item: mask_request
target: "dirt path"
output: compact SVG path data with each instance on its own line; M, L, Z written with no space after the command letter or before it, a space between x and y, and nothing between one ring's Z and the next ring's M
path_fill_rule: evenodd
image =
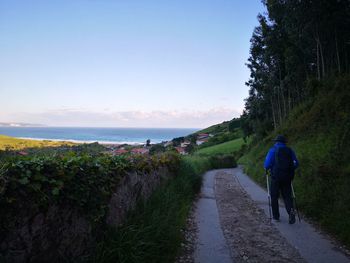
M281 206L281 223L271 223L268 217L268 206L266 192L243 173L241 168L208 171L205 175L201 193L193 208L185 233L186 239L183 245L183 252L176 262L197 263L236 262L306 262L313 263L330 262L345 263L350 261L338 244L322 233L317 230L310 224L304 221L292 225L288 225L288 216Z

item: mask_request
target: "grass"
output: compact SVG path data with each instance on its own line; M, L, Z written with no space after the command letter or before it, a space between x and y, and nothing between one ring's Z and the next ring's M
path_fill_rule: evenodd
M201 174L211 168L207 158L203 157L198 157L186 156L181 161L178 174L174 179L170 179L167 183L156 190L146 202L140 202L137 208L129 214L127 221L125 224L117 229L111 229L107 231L103 241L99 243L98 247L91 261L100 263L108 262L149 263L173 262L179 250L183 238L181 230L184 228L188 214L196 193L200 190L201 182Z
M228 131L229 121L225 121L219 124L213 125L204 129L200 130L201 131L196 132L197 134L202 133L207 133L216 134Z
M349 173L341 162L336 161L329 155L333 152L335 152L334 137L328 134L321 133L315 136L291 141L289 145L295 152L300 163L300 167L297 171L293 183L298 200L298 205L302 212L320 224L323 228L332 233L350 248L350 197L348 193L350 188L350 180ZM263 163L268 150L273 145L269 138L252 147L249 152L239 159L238 163L243 164L246 173L262 186L266 188L266 183L264 175Z
M70 145L68 146L74 145L74 143L61 141L53 141L45 140L41 141L37 140L21 139L8 136L4 135L0 135L0 150L22 150L26 148L31 148L52 147L57 147L65 145Z
M316 221L326 230L350 247L350 167L349 163L350 155L350 106L348 102L350 98L350 78L333 82L334 87L325 88L314 101L305 103L297 108L283 126L266 138L249 147L249 151L237 161L245 166L245 172L262 185L265 185L263 163L267 152L272 145L272 139L278 133L286 135L289 139L289 144L295 151L300 163L300 168L295 177L294 184L299 206L304 214Z
M195 152L194 155L207 155L209 156L219 154L226 154L235 152L239 150L244 143L244 142L243 138L239 138L227 142L208 147L204 148L201 149Z

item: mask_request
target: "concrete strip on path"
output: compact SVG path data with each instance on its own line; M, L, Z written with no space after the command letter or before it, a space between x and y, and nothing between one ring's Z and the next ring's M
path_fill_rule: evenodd
M328 239L324 235L320 233L310 224L302 220L301 224L298 221L293 225L288 224L288 215L283 206L280 206L280 216L281 222L273 223L280 232L299 252L302 257L309 263L328 263L332 262L339 263L349 263L350 259L345 255ZM269 216L269 209L267 197L267 192L253 181L246 175L243 172L241 167L233 169L225 169L224 171L236 177L243 188L258 205L259 207L263 209L266 215Z
M214 191L214 178L217 171L209 171L203 175L203 184L200 198L197 204L195 215L195 219L198 227L198 237L194 255L195 262L202 263L214 263L218 262L223 263L232 263L232 258L221 228L219 218Z

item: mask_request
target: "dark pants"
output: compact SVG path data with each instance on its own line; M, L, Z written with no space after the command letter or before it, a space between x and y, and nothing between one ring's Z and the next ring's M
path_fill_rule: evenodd
M271 193L271 202L273 217L278 220L280 216L279 211L279 207L278 203L279 193L281 192L288 215L293 207L292 191L291 186L291 181L279 181L273 178L271 178L271 185L270 189Z

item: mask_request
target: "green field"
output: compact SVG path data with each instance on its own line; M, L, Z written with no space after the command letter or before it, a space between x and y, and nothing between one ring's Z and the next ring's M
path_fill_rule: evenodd
M52 147L56 147L64 145L74 145L74 143L69 142L57 141L53 141L43 140L43 141L24 139L20 139L8 136L2 135L0 135L0 150L7 150L5 149L12 150L21 150L27 148L31 148Z
M198 155L208 155L223 154L232 153L239 150L244 143L244 142L243 138L239 138L227 142L208 147L200 149L193 154Z

